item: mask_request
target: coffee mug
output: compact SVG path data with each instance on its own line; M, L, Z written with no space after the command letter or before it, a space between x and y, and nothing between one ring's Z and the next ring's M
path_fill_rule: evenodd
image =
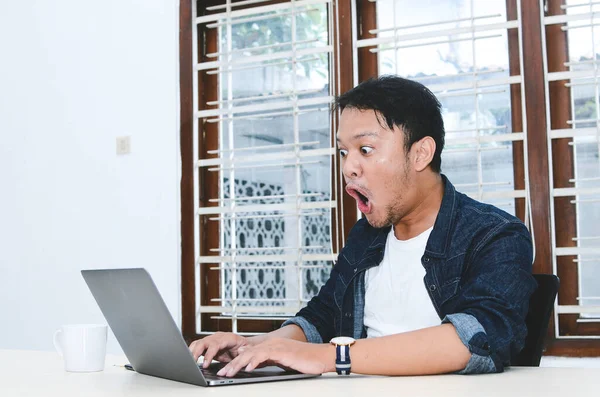
M107 335L107 325L80 324L64 325L54 333L54 345L59 354L63 357L65 370L71 372L88 372L103 371L105 362Z

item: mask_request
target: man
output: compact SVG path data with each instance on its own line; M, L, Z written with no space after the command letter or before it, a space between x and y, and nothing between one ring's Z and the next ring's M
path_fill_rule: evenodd
M341 112L337 141L348 194L355 198L364 217L353 228L326 283L306 307L279 329L268 334L247 338L230 333L218 333L192 343L190 347L195 359L204 354L204 367L213 359L228 363L218 374L231 377L241 370L250 371L263 364L273 364L315 374L336 371L341 374L416 375L458 372L463 373L502 372L523 346L526 333L525 319L529 298L536 286L531 274L532 242L526 227L516 218L492 206L480 203L458 192L440 171L444 132L439 102L431 92L421 84L393 76L386 76L364 82L337 99L336 106Z

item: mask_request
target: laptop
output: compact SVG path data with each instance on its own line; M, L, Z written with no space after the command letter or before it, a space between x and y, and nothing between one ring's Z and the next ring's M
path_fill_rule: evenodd
M201 368L194 359L168 309L148 272L142 268L134 269L115 269L83 270L81 273L114 334L134 370L138 373L201 386L219 386L244 383L253 383L308 378L318 376L287 370L274 366L257 369L251 372L240 371L235 377L230 378L217 376L216 373L224 364L215 363L206 369Z

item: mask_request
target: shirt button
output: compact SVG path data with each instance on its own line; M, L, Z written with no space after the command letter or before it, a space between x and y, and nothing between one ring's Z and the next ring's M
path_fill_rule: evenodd
M350 317L353 315L349 312L346 312L348 313L345 313L345 317L351 318Z
M436 289L436 285L433 285L433 284L429 286L429 290L432 292L434 292Z
M425 263L429 262L430 258L429 257L425 257L423 258L424 262L427 262Z
M354 273L358 272L357 271L356 267L354 270Z

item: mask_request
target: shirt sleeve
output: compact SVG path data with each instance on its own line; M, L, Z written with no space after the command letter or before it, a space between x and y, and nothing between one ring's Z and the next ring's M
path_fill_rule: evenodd
M457 373L460 374L483 373L491 373L498 372L493 360L486 348L487 334L477 319L471 315L463 313L457 313L446 316L441 323L451 323L455 328L462 343L468 348L471 353L471 357L465 368Z
M299 316L294 317L289 319L282 324L282 327L293 324L299 326L303 331L307 340L307 342L312 343L323 343L323 339L315 326L303 317Z
M471 353L471 358L461 374L501 372L522 349L527 332L525 321L530 297L537 285L531 273L533 256L531 238L525 226L517 221L499 225L482 240L474 250L465 274L466 281L462 283L459 302L453 314L447 315L442 322L453 324L460 339Z
M327 342L335 336L335 327L334 320L336 311L336 304L334 299L335 283L338 281L339 273L334 265L328 280L321 288L318 294L311 299L306 306L299 311L296 316L284 322L282 326L294 324L302 328L308 342L315 343L320 343Z

